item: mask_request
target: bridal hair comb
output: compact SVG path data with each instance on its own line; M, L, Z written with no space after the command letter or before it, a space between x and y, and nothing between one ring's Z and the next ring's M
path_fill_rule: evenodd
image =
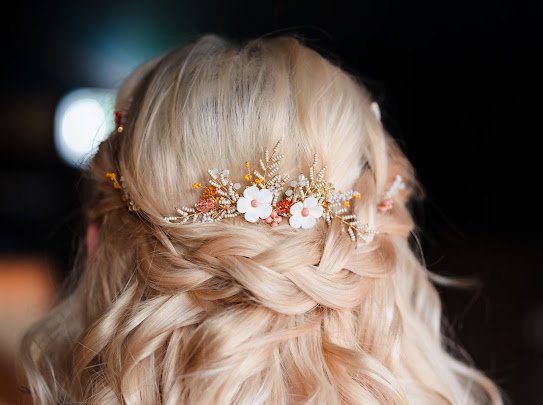
M349 190L345 192L336 190L332 183L324 180L326 165L317 169L319 155L315 154L307 176L302 173L294 180L290 180L290 176L278 174L279 166L285 155L277 153L281 144L281 140L276 143L271 154L266 150L254 169L249 161L245 162L244 188L241 194L242 184L231 180L229 170L216 168L208 169L209 178L206 184L199 181L192 183L192 188L201 190L200 197L194 205L177 208L174 215L164 216L164 220L176 224L215 222L229 218L243 215L245 220L252 223L263 222L272 227L276 227L287 221L292 228L308 229L313 227L318 219L323 218L329 226L334 218L342 223L352 241L360 240L366 241L370 235L377 234L377 230L370 228L368 223L363 224L350 210L352 200L361 198L359 191ZM109 171L105 176L112 182L113 188L121 190L123 199L131 212L140 210L131 199L124 183L124 178ZM385 198L378 206L379 212L384 213L391 209L394 196L405 186L399 175L393 185L385 194ZM122 133L121 115L116 113L117 131Z
M254 223L261 221L272 227L276 227L283 223L283 219L288 219L288 224L294 228L311 229L322 216L329 225L333 219L338 219L346 228L351 240L361 239L366 240L368 235L378 233L366 224L362 224L354 214L348 212L351 205L350 200L361 198L360 192L352 190L344 192L336 191L333 184L324 180L326 166L317 168L318 157L315 153L308 175L300 174L296 180L290 180L290 176L278 174L279 166L285 154L277 154L281 141L274 146L271 156L267 149L262 159L258 161L257 168L253 169L251 163L246 161L244 165L247 172L243 177L244 187L241 195L242 183L231 181L229 170L216 168L207 170L210 177L206 186L201 182L192 183L193 188L202 190L199 200L191 207L183 206L176 209L176 215L163 217L169 222L182 224L220 221L224 219L242 215L246 221Z

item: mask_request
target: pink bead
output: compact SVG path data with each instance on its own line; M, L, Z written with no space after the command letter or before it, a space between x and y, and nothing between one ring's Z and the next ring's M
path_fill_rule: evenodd
M309 214L309 209L307 208L303 208L301 212L302 216L307 217Z
M258 207L259 205L259 204L258 200L254 199L251 202L251 206L254 207Z
M275 227L279 225L280 222L281 224L282 218L282 217L278 215L276 211L274 210L272 210L271 214L265 220L265 222L269 224L271 227Z

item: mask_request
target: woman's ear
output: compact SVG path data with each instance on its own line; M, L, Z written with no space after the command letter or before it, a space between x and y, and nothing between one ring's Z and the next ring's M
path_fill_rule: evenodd
M88 259L93 260L95 259L98 243L99 231L100 225L100 221L96 220L92 220L87 226L86 234L87 254Z

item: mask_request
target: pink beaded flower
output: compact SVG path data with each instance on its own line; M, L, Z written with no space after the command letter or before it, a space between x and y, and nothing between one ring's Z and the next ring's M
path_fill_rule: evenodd
M212 198L201 198L195 205L196 210L199 212L205 213L210 211L215 208L216 204L215 200Z
M391 198L386 198L388 199L384 199L378 206L378 208L379 212L384 214L393 208L393 199Z
M274 209L271 214L264 221L272 227L275 227L279 225L282 221L282 218Z

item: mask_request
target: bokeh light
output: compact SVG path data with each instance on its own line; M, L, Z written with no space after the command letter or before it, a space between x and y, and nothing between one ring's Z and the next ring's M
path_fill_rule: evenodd
M99 144L114 128L113 112L114 108L115 90L83 88L72 91L62 98L57 108L55 118L55 143L56 149L62 160L71 166L78 167L85 166L89 159L96 151Z

